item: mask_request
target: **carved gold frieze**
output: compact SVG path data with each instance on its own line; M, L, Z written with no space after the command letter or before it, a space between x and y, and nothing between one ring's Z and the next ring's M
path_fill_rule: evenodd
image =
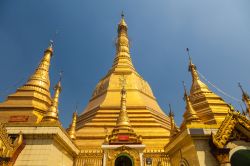
M241 135L243 134L248 137L249 140L250 138L250 134L249 136L250 128L250 120L246 118L246 116L241 114L241 113L231 110L228 114L224 121L223 121L216 134L212 134L212 140L214 145L218 148L224 148L224 147L228 142L229 141L233 139L240 139L244 137L242 136ZM237 132L236 129L236 128L241 131L242 132Z
M2 123L0 123L0 160L2 165L12 165L17 157L18 153L21 150L17 150L23 145L23 137L21 132L18 137L13 141L7 133L7 131L4 124Z

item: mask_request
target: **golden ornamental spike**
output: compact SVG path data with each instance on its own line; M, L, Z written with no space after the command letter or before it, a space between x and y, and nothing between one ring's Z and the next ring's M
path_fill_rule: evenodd
M124 76L121 80L120 78L121 82L120 82L122 87L121 94L121 107L119 115L117 120L117 124L115 124L119 127L129 127L131 126L130 123L129 119L127 115L126 104L126 88L125 90L126 80Z
M238 85L240 88L242 92L242 100L244 101L245 100L249 100L250 97L249 96L244 90L241 84L240 83L239 81Z
M71 125L70 126L68 130L68 133L71 139L75 140L76 138L76 130L75 132L76 128L77 117L78 117L76 110L73 114L72 119Z
M53 43L51 40L50 43L48 47L44 52L44 55L40 63L35 71L33 75L31 75L29 79L21 89L23 88L27 90L31 89L31 90L35 87L41 88L41 92L45 91L44 90L49 94L50 82L49 75L50 61L53 54Z
M169 104L169 117L174 117L174 113L172 111L171 104Z
M187 95L188 97L187 93L186 86L184 81L182 81L183 86L184 90L184 94L183 99L185 101L187 101Z
M122 143L123 145L126 141L126 144L136 144L134 143L140 144L142 143L142 139L141 136L137 136L133 129L131 125L127 114L126 105L126 91L125 87L126 83L126 80L123 76L120 82L122 87L121 92L121 106L119 116L118 116L115 128L113 129L111 135L106 135L104 142L106 144L118 144Z
M200 91L205 92L211 92L206 84L205 84L200 80L198 72L195 64L193 64L191 57L189 53L189 51L188 49L189 63L188 70L191 74L192 78L192 85L190 91L190 93L191 95L195 93Z
M60 79L54 88L55 91L54 96L52 101L52 105L50 107L48 111L45 115L42 120L42 122L53 122L58 121L58 112L59 112L58 110L59 96L61 92L62 88L61 87L61 81Z
M128 27L125 21L124 15L123 15L118 25L117 31L116 48L116 54L115 58L113 62L112 68L110 69L110 73L112 72L123 73L127 73L132 71L136 72L132 63L132 61L130 55L130 44L128 36Z
M193 121L200 121L200 120L197 115L197 114L192 105L187 92L185 83L183 80L184 94L184 98L186 102L186 112L184 113L184 117L186 122L189 123Z
M124 18L124 12L122 10L121 17L122 18Z

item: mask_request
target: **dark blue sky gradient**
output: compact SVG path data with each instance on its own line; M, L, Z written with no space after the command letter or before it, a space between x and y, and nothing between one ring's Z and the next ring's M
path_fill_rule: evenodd
M83 111L97 83L107 72L111 66L115 53L114 43L116 36L116 29L123 9L129 29L129 36L131 40L131 55L136 69L149 83L161 107L168 113L168 103L171 103L176 116L176 120L179 125L182 120L182 115L185 110L185 104L182 99L183 95L182 81L184 80L189 88L191 84L191 77L187 70L188 58L184 50L189 46L193 61L197 66L199 71L213 83L229 94L240 99L242 94L237 86L237 82L241 82L244 88L250 93L250 64L250 0L237 1L233 0L217 0L203 1L191 0L187 1L173 0L154 1L150 0L107 0L103 1L91 0L27 0L23 1L17 0L0 0L0 50L1 54L0 69L0 101L4 100L8 94L15 92L16 88L22 85L34 71L42 56L45 48L58 29L59 33L55 39L55 52L51 64L50 76L52 88L59 78L58 74L60 70L64 70L63 83L63 89L60 100L60 118L65 128L70 123L72 114L78 102L79 112ZM235 107L239 108L239 103L223 95L211 87L214 92L221 96L229 103L233 103Z

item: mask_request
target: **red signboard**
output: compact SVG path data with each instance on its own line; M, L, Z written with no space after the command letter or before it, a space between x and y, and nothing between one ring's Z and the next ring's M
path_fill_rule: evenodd
M10 116L9 121L10 122L27 122L29 117L30 116L26 116L22 115L24 116Z
M121 141L125 141L129 140L129 136L127 135L118 135L118 140Z

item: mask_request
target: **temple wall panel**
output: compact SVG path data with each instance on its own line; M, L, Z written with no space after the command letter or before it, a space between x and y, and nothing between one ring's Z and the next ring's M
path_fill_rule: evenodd
M49 165L49 160L53 145L52 146L53 141L50 139L27 139L26 142L26 144L24 148L18 157L14 166L23 166L40 165Z
M194 142L197 153L198 158L199 162L200 165L203 166L203 165L210 166L218 165L218 163L210 151L211 151L210 147L208 143L208 140L206 139L202 139L198 140L193 140Z
M189 165L194 166L203 166L199 164L199 162L195 147L193 143L192 142L188 142L184 144L184 145L177 149L175 149L175 151L170 153L169 155L171 162L171 166L179 166L182 160L183 161L187 161Z
M37 139L39 138L33 139L35 138L31 139L26 139L26 144L24 148L18 157L14 166L29 166L40 165L44 165L63 166L61 165L73 166L73 157L70 155L51 138L45 138Z

